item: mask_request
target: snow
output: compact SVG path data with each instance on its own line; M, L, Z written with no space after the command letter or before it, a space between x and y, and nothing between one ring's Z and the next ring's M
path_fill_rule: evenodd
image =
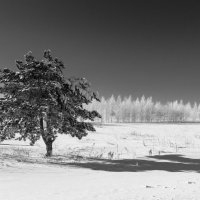
M41 140L34 147L26 146L27 142L5 141L0 147L0 199L7 200L61 200L65 199L76 200L80 200L84 199L91 200L116 200L167 199L185 200L192 199L200 200L200 162L199 158L200 152L200 125L196 124L181 125L147 124L121 124L109 125L97 128L97 133L91 133L86 137L81 140L68 136L62 135L58 137L54 145L54 157L50 159L44 158L45 148ZM150 158L148 155L149 149L153 149L153 154ZM108 152L114 152L113 158L108 157ZM160 149L161 155L158 154Z
M132 172L110 172L98 171L98 172L86 169L76 168L37 167L31 168L29 166L22 169L4 170L0 172L0 199L9 200L17 199L18 200L45 200L49 199L54 200L65 199L76 200L80 200L84 199L91 200L113 199L117 200L122 199L126 200L131 199L181 199L200 199L199 185L199 174L193 173L177 173L173 174L168 172L160 171L130 173Z

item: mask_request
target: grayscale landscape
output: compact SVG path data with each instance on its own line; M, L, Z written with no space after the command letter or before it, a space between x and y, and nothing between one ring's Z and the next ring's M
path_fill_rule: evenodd
M200 200L200 11L200 3L187 0L131 0L16 0L0 0L0 200Z

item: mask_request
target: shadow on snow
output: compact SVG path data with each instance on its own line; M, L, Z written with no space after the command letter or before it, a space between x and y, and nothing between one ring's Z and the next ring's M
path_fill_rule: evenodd
M184 157L181 155L177 154L173 155L167 155L153 156L142 159L128 159L118 160L96 159L89 159L89 160L85 162L63 163L62 164L62 165L66 165L74 167L86 168L94 170L98 170L114 172L141 172L145 171L162 170L170 172L179 172L183 171L194 172L200 172L200 159L193 159Z

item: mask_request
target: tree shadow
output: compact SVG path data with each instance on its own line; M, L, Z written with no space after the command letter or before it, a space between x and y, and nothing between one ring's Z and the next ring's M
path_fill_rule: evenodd
M114 172L137 172L150 171L161 170L171 172L180 172L184 171L191 172L200 172L200 160L196 159L186 158L181 155L175 154L177 155L167 155L147 157L142 159L127 159L119 160L97 159L90 159L84 162L64 163L61 164L73 167L86 168L94 170L98 170Z

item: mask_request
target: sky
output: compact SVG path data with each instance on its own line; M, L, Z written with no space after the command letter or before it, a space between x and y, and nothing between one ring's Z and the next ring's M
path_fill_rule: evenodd
M23 55L30 50L38 59L42 58L43 50L50 49L53 55L61 59L65 64L66 68L64 72L66 77L74 76L77 77L84 77L91 82L92 89L99 92L100 96L110 97L112 94L116 95L127 96L132 95L133 99L144 95L147 97L152 96L154 100L164 102L176 100L180 100L200 103L200 5L198 1L154 0L140 0L136 1L120 0L47 0L20 0L16 1L8 0L0 0L0 68L8 67L16 71L15 60L23 60Z

